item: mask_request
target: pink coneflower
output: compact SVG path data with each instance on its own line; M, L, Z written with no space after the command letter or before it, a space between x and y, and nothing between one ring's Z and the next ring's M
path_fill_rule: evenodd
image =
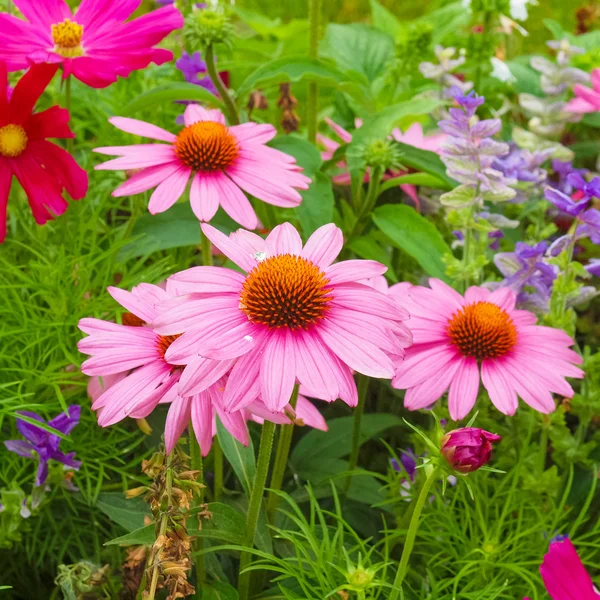
M443 133L436 133L425 136L420 123L413 123L404 133L396 127L391 133L391 138L395 140L417 148L434 152L438 152L447 135ZM319 134L318 140L326 150L322 154L323 160L330 160L340 145L337 141ZM352 134L327 117L326 122L345 145L352 141ZM342 172L333 177L334 182L341 185L350 185L351 178L345 161L339 161L336 165ZM410 184L402 184L398 186L411 198L418 208L420 204L415 185ZM395 171L391 173L385 173L384 179L400 176L407 173L403 171ZM355 120L356 129L361 127L363 122L359 119ZM365 181L369 181L369 174L365 173Z
M154 125L128 118L114 117L109 121L121 130L168 143L99 148L95 152L121 157L95 167L104 170L142 169L113 192L114 197L140 193L156 187L149 201L149 210L153 215L167 210L182 196L191 176L190 202L195 215L202 221L210 221L220 205L235 221L248 228L255 229L258 223L256 214L244 192L273 205L283 207L297 207L302 199L297 189L307 189L311 180L302 174L294 158L265 144L277 134L273 125L249 123L228 127L220 110L207 110L197 105L189 105L184 112L185 127L176 135Z
M0 242L4 241L6 235L7 207L13 174L17 179L26 193L35 221L41 225L61 214L68 208L68 202L63 196L63 189L74 199L82 199L87 192L88 180L86 172L78 166L73 157L63 149L47 140L47 138L74 138L69 126L69 112L55 105L41 112L33 113L35 104L59 68L54 65L33 65L21 78L10 95L8 95L6 65L0 61Z
M153 47L170 33L183 26L183 17L175 7L167 6L151 12L129 22L125 22L139 5L139 1L83 0L74 16L64 0L15 0L15 4L27 20L22 20L5 13L0 13L0 60L6 61L9 71L25 69L33 63L44 63L63 64L63 78L72 75L87 85L96 88L105 87L117 81L117 76L126 77L133 71L145 68L152 62L159 64L172 60L173 55L170 51Z
M374 261L354 260L332 264L343 247L342 231L333 224L320 227L304 245L293 225L286 223L275 228L265 239L242 229L228 237L209 225L202 225L203 233L230 259L245 271L245 275L229 269L217 267L195 267L172 276L171 281L180 294L187 292L188 296L166 303L152 326L162 335L181 335L166 352L166 359L176 364L189 364L201 357L235 361L226 386L224 401L227 411L245 407L260 395L269 410L278 413L288 402L295 383L299 380L308 395L331 401L339 397L350 405L356 405L357 395L351 369L372 377L391 378L393 374L392 354L401 356L411 337L403 321L409 316L387 296L357 281L384 273L386 267ZM184 384L179 386L183 394L196 391L194 386Z
M469 287L464 297L438 279L430 279L430 289L421 286L390 288L390 294L399 297L411 316L408 325L413 335L414 345L408 349L404 361L399 363L392 384L395 388L406 389L405 406L411 410L425 408L435 402L449 388L449 408L452 419L459 420L465 417L474 405L478 394L480 378L494 405L504 414L513 415L518 406L517 395L538 412L549 413L556 408L551 392L570 398L575 393L564 377L583 378L583 372L572 364L581 364L582 358L568 347L575 342L561 330L536 325L536 315L527 311L515 309L516 293L507 287L492 292L480 287Z
M92 409L98 410L98 421L101 426L109 426L129 416L139 418L148 416L159 402L165 398L172 399L175 394L173 388L181 376L181 369L176 365L169 364L165 359L165 352L176 337L158 335L149 325L157 316L156 304L171 298L170 293L159 287L149 284L140 284L130 292L112 287L107 288L112 297L128 311L122 315L122 324L91 318L80 319L79 328L88 335L77 344L82 353L92 356L82 364L82 371L87 375L111 378L105 383L104 390L93 402Z

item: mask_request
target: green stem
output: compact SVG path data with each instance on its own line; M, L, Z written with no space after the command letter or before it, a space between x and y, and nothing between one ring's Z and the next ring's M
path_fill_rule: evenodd
M166 467L166 483L167 507L162 514L157 538L162 538L166 533L169 517L169 512L172 502L171 498L172 494L172 485L173 473L171 467L173 452L167 456ZM153 567L149 592L148 595L147 600L154 600L156 594L158 582L160 561L158 560L157 551L153 555Z
M219 501L222 495L223 489L223 453L218 438L215 436L213 443L214 473L214 492L213 494L215 503Z
M209 238L201 231L201 241L202 263L205 266L210 266L213 264L212 257L212 253L211 242Z
M70 122L73 122L73 117L71 113L72 104L71 83L71 76L68 76L65 81L65 100L66 108L69 114ZM69 154L73 155L74 147L74 138L67 138L67 150Z
M227 117L230 125L236 125L240 123L240 120L237 108L230 94L220 76L216 67L213 47L212 44L206 48L205 57L207 71L211 80L218 92L220 97L224 104Z
M398 570L393 585L393 590L388 600L398 600L399 594L408 569L408 564L414 545L419 524L421 514L429 493L430 489L438 474L438 468L436 467L431 472L427 478L421 490L412 515Z
M313 59L318 59L319 47L320 20L322 9L321 4L321 0L309 0L309 11L308 15L309 23L309 57ZM308 140L314 144L316 142L316 138L318 127L318 86L316 82L309 82L308 87L307 114Z
M263 425L255 479L251 492L247 516L246 527L246 546L252 549L263 498L264 491L270 463L275 429L275 424L269 421L265 421ZM240 572L238 584L239 600L248 600L250 587L250 578L251 572L247 570L251 563L252 558L250 552L245 551L241 553L240 568Z
M189 444L191 463L191 469L199 472L197 481L202 484L203 482L203 462L200 447L190 422L189 429ZM199 537L193 540L193 550L195 554L195 559L197 586L196 598L201 598L202 594L200 583L204 581L205 577L204 560L204 556L201 552L203 545L203 539ZM204 502L204 489L200 487L196 506L201 506ZM201 526L200 517L198 517L199 526Z
M359 236L362 232L368 220L369 215L373 210L379 196L381 179L384 171L380 168L372 168L371 170L367 194L364 201L358 211L355 224L350 234L350 239Z
M369 382L369 377L364 375L359 375L358 388L358 402L354 412L352 439L352 447L349 461L348 470L353 471L356 467L358 463L358 458L360 447L360 442L361 424ZM349 474L345 483L344 494L347 494L351 484L352 478Z
M267 512L270 522L274 521L275 514L280 498L277 493L281 488L287 465L292 439L294 428L294 422L290 424L281 426L272 475L270 483L270 489L267 501ZM298 397L299 389L299 384L295 384L290 401L290 405L295 409Z

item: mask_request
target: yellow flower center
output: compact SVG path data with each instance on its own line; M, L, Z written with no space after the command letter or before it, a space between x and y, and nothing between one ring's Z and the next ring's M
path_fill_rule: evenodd
M487 302L476 302L465 307L453 315L448 325L447 330L451 341L460 351L463 355L481 360L489 358L498 358L507 354L517 344L517 330L508 313L493 303Z
M331 288L326 287L329 282L324 273L314 263L300 256L288 254L283 254L268 258L258 264L248 275L243 285L240 297L240 308L252 322L266 325L270 328L286 327L292 330L300 328L306 329L324 317L328 310L328 305L332 299Z
M54 52L66 58L75 58L83 55L82 40L84 27L79 24L66 18L63 22L51 25L51 34L55 45L53 49Z
M27 145L28 138L24 128L22 126L14 124L10 124L0 128L0 155L10 158L14 158L20 156L24 151Z
M174 145L176 154L185 165L197 171L210 172L224 169L231 165L239 153L238 143L235 137L231 134L226 126L220 123L209 121L200 121L186 127L178 134Z

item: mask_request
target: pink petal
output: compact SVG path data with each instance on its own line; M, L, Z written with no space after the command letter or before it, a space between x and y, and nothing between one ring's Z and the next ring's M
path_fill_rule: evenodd
M315 331L328 348L350 367L360 373L374 377L392 379L394 372L393 366L389 357L377 347L363 338L340 327L333 321L324 320L316 327Z
M244 275L230 269L222 267L206 266L198 266L181 271L171 276L170 280L176 283L178 294L184 294L197 292L206 293L234 293L239 294L245 279Z
M343 246L343 235L341 230L334 224L328 224L319 228L311 235L303 249L302 256L309 260L322 269L328 268L337 257L341 251Z
M489 289L473 286L466 290L465 295L465 304L470 304L478 302L488 301L489 297L491 293Z
M323 431L327 431L328 429L327 423L322 415L319 411L308 399L301 395L299 395L297 400L296 411L297 418L304 422L304 424Z
M275 227L267 237L266 242L269 254L272 255L285 254L300 255L302 251L302 239L297 231L291 224L286 222Z
M479 388L479 369L476 359L465 357L460 362L460 366L450 383L448 399L449 410L452 420L457 421L462 420L471 410L476 402Z
M288 404L296 381L294 345L289 330L284 330L270 333L264 347L260 370L261 397L267 408L273 412L280 412Z
M403 362L397 368L392 384L392 386L398 389L411 388L430 378L434 378L450 364L457 356L457 352L451 347L447 345L436 343L432 343L412 347L408 349L407 354Z
M425 380L421 383L407 390L404 399L404 406L409 410L416 410L428 407L430 406L443 395L456 373L461 363L461 358L456 358L443 369L439 371L436 377L432 377Z
M224 174L220 173L215 180L215 184L218 188L220 193L220 204L228 215L239 224L249 229L255 229L258 225L258 219L254 210L250 202L242 190L228 177Z
M239 410L247 406L257 398L260 392L260 383L259 378L260 374L261 356L257 349L255 352L250 352L238 359L229 376L226 386L223 400L226 411L231 412Z
M179 384L180 393L183 395L190 395L197 394L207 389L215 383L233 367L235 361L231 360L227 361L218 361L209 359L202 357L195 357L185 368L181 376Z
M142 149L137 153L117 158L95 166L95 170L123 170L138 169L168 164L179 161L172 147L160 144L154 144L155 148Z
M214 417L214 411L209 393L205 391L191 398L191 415L193 427L193 433L197 440L200 447L202 456L206 457L209 453L212 446Z
M371 260L348 260L331 265L325 269L325 273L331 284L351 282L357 282L361 280L379 276L387 271L387 267L379 262Z
M171 403L168 411L165 424L164 436L166 453L170 454L190 421L191 417L191 399L179 396Z
M227 431L239 442L244 446L248 446L249 440L249 435L243 411L236 411L229 413L224 410L218 403L213 402L219 419Z
M464 303L463 297L455 290L440 280L435 278L430 278L429 283L432 290L445 302L454 310L459 310L463 307Z
M145 299L131 292L110 285L107 290L112 297L122 306L135 315L147 323L152 322L156 315L156 310L153 304L149 302Z
M350 282L352 283L335 284L332 293L333 299L331 303L332 307L337 306L378 316L382 319L390 319L398 321L407 319L409 315L406 310L399 307L395 301L391 298L366 285Z
M495 304L501 308L506 311L511 311L514 309L516 301L516 293L512 289L508 288L499 288L490 294L487 301Z
M229 127L229 132L233 134L241 143L246 142L251 142L255 144L263 144L269 141L275 136L277 132L274 126L269 124L244 123L244 124Z
M229 238L214 227L207 224L201 224L202 231L221 252L231 260L243 269L248 272L255 268L258 263L251 253L237 243Z
M40 25L49 27L53 24L62 22L65 18L73 16L71 11L66 3L62 0L14 0L14 3L20 12L31 22Z
M177 161L172 163L146 168L135 174L113 191L112 196L119 197L138 194L153 188L163 182L182 167Z
M176 135L157 126L140 120L124 117L112 117L108 119L110 123L119 129L128 133L151 139L172 143L176 141Z
M208 222L213 218L217 211L219 206L219 189L215 182L216 177L212 174L204 173L198 173L193 177L190 192L190 202L193 212L200 221Z
M502 372L498 367L493 359L482 360L481 372L482 382L488 393L492 402L497 409L504 414L511 416L516 412L518 405L517 392L507 382Z
M207 109L197 104L194 103L187 106L184 113L184 120L185 126L189 126L197 122L204 121L216 122L225 125L225 118L219 109Z
M148 209L151 214L155 214L163 212L169 208L182 196L185 191L191 171L189 167L184 166L170 175L155 189L150 198Z
M339 397L339 387L337 379L337 372L332 365L332 354L323 344L318 336L311 333L297 332L294 336L297 377L301 384L314 392L318 392L318 396L328 401L333 401Z

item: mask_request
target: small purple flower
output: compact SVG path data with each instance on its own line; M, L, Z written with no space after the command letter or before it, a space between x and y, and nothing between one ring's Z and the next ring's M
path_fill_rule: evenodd
M552 162L552 169L554 173L558 178L558 182L552 182L551 185L566 194L571 194L573 191L573 185L568 181L568 176L574 173L578 173L584 175L588 171L585 169L577 169L573 167L572 161L563 162L555 159Z
M556 189L548 187L544 192L545 198L550 201L553 205L561 211L575 217L579 216L588 207L589 199L585 197L577 200L572 199L569 195L562 192Z
M53 459L73 469L78 470L82 462L74 459L74 452L64 454L59 449L61 438L21 419L17 419L17 428L26 440L10 440L3 442L8 450L26 458L33 458L34 453L39 456L39 463L36 478L36 487L44 484L48 475L48 460ZM79 423L81 408L77 405L71 405L68 409L68 415L62 413L47 422L48 425L66 435ZM18 413L43 423L44 419L35 413L27 411L22 411Z
M585 267L586 271L592 275L599 277L600 277L600 259L591 259Z
M466 94L458 87L454 86L449 91L449 95L455 99L460 106L464 108L469 118L475 114L477 108L485 103L485 97L479 96L472 90Z
M209 76L207 74L206 62L201 59L200 52L197 51L191 55L184 51L181 56L176 62L176 68L181 71L186 81L193 84L198 85L217 95L217 91Z
M488 233L488 239L492 241L489 245L489 248L494 251L499 249L499 243L500 239L504 238L504 233L500 230L496 230Z

